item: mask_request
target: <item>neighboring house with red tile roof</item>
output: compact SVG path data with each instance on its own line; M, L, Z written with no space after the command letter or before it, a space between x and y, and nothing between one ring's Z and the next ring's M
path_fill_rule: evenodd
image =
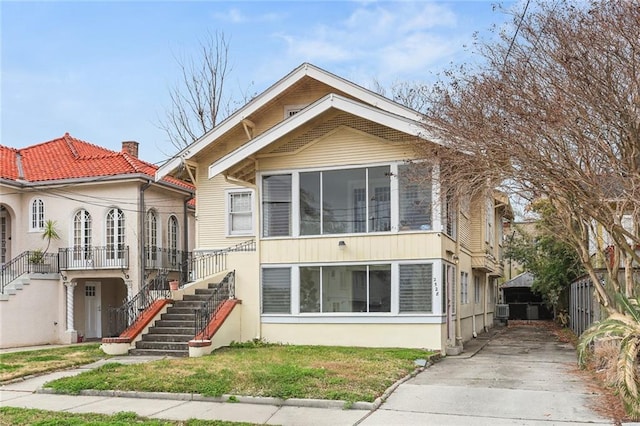
M80 335L86 338L100 338L109 335L110 307L119 306L135 297L144 285L155 279L164 283L185 273L183 266L194 244L194 204L195 188L190 182L169 176L156 182L154 177L158 167L137 158L138 143L133 141L122 142L122 151L117 152L77 139L67 133L62 137L24 148L0 147L0 261L2 268L0 287L0 348L35 344L75 342ZM48 221L53 221L60 238L52 240L45 254L39 251L47 247L48 241L41 237Z

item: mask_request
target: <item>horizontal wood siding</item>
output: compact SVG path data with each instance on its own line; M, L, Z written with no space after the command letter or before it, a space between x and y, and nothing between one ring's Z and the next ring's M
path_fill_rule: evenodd
M256 124L255 135L261 134L283 120L284 116L285 107L297 105L307 105L312 103L332 92L337 92L324 84L310 78L304 78L270 103L264 108L249 118Z
M196 249L201 250L226 248L239 242L251 239L253 237L248 235L229 237L226 236L226 208L225 191L228 189L242 189L243 187L225 181L224 176L220 175L210 179L206 179L206 176L198 176L197 210L196 215L197 236ZM206 173L206 167L200 169Z
M443 252L441 235L435 232L428 233L417 233L362 236L344 236L313 238L265 240L260 241L261 263L294 263L376 261L380 261L440 258ZM346 245L343 249L338 246L339 241L344 241Z
M377 138L352 129L341 127L314 143L309 145L295 154L260 158L259 164L260 170L273 170L362 164L408 159L412 158L413 154L410 146L406 144L381 141Z

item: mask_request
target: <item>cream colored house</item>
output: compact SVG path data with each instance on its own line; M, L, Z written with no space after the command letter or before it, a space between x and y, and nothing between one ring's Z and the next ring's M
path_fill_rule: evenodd
M144 284L156 277L177 277L181 272L181 261L193 248L193 187L190 183L169 177L156 182L154 176L157 167L137 158L138 142L123 142L121 152L114 152L80 140L66 134L60 138L21 149L0 146L0 261L2 265L0 303L0 348L40 344L77 342L79 336L85 339L97 339L109 334L109 312L135 296ZM41 237L48 220L54 221L60 240L52 240L44 256L37 250L46 248L48 242Z
M349 345L380 347L415 347L457 351L463 342L492 326L497 280L503 274L502 251L502 222L510 211L509 203L500 193L489 191L486 197L467 199L458 207L448 200L439 182L437 161L426 159L431 168L422 168L421 179L410 178L412 167L407 161L415 158L414 143L428 143L419 113L305 62L158 169L156 180L181 172L191 174L197 191L195 253L210 253L250 240L255 240L255 252L229 253L226 270L235 270L235 293L242 303L236 306L236 340L261 339L292 344Z

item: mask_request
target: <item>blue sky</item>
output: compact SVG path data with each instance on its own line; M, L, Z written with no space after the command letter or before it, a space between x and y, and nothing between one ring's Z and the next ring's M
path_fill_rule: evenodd
M176 151L157 124L169 105L169 90L178 80L177 56L194 54L199 42L209 33L223 32L230 43L229 60L233 67L227 87L239 97L242 92L261 92L303 62L309 62L368 88L374 79L387 87L397 81L429 81L452 62L464 62L473 32L485 33L492 24L502 25L509 16L494 10L492 1L289 1L283 2L261 1L114 1L106 2L84 1L5 1L0 1L1 77L1 145L21 148L54 139L68 132L75 137L119 152L122 140L137 140L140 144L140 159L159 164Z

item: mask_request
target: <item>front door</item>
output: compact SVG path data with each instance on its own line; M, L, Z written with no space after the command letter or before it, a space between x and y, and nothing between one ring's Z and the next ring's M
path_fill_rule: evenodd
M101 327L101 283L98 281L87 281L85 284L85 338L102 338Z

